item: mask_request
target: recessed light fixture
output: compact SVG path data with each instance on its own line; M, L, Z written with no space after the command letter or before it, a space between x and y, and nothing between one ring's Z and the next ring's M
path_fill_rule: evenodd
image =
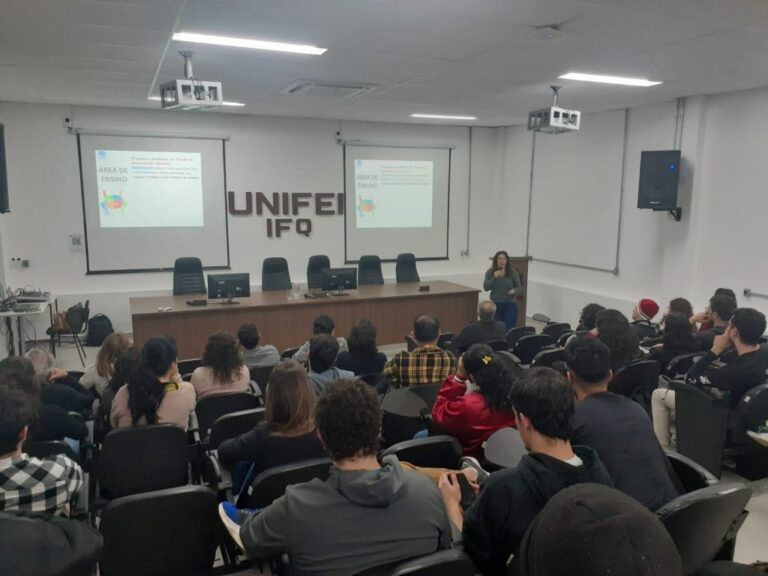
M575 80L589 82L610 84L631 86L644 87L652 87L663 83L659 81L653 81L642 78L637 78L614 76L592 74L573 72L559 76L560 79Z
M410 115L410 117L415 118L435 119L450 120L461 120L466 121L477 120L477 117L473 116L446 115L415 113Z
M304 45L267 41L254 39L222 36L203 34L184 32L179 32L173 34L173 40L179 41L245 48L313 55L321 55L328 50L325 48L321 48L309 45Z
M224 106L237 107L243 107L247 104L244 103L231 101L225 101L221 104ZM148 100L156 101L160 101L160 96L150 96L149 95Z

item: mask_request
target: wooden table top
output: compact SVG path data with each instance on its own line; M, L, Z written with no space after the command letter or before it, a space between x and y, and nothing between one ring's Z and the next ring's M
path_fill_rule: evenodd
M361 286L356 290L346 291L347 296L332 296L317 298L307 298L302 294L298 299L294 299L290 290L281 291L253 292L250 297L235 299L240 304L222 305L209 302L207 306L191 306L186 303L188 300L203 299L205 295L190 294L186 295L130 298L130 307L132 316L176 315L207 312L215 312L222 309L239 310L290 306L335 305L353 301L366 301L383 299L426 298L442 295L448 295L471 292L477 294L479 290L447 281L438 280L430 282L374 285ZM430 291L420 292L419 286L429 285ZM159 311L165 307L171 307L170 311Z

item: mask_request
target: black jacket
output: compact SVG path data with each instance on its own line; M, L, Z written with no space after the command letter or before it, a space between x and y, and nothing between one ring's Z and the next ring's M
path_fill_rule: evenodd
M84 440L88 435L88 429L84 421L70 414L65 410L59 406L53 405L41 405L39 409L39 414L38 421L30 426L30 436L33 441L61 440L66 437L78 440Z
M587 482L613 486L610 476L594 450L585 446L574 446L573 450L583 461L583 466L574 466L566 462L538 453L525 455L517 467L493 473L483 486L477 499L465 513L463 536L466 550L473 558L479 569L486 575L496 575L505 573L505 567L509 556L515 554L528 527L552 496L568 486Z
M342 370L352 371L356 375L365 375L374 374L382 372L387 361L387 357L384 353L378 352L373 356L363 357L354 356L348 351L340 351L336 360L336 367Z
M459 334L452 339L450 343L451 347L463 352L472 345L478 343L487 343L500 340L505 342L506 338L506 326L504 322L496 320L481 320L470 324L464 327Z
M710 366L717 358L710 350L692 366L687 375L686 379L691 384L708 386L713 387L728 393L727 403L734 408L746 392L768 380L768 349L760 348L755 351L738 356L722 368Z
M75 380L70 377L50 382L43 382L41 385L41 403L45 405L58 405L66 411L76 412L90 415L95 398L92 394L85 389Z

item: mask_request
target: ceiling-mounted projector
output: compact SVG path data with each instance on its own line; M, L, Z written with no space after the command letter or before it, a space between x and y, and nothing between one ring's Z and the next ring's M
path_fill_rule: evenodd
M160 100L162 109L203 110L220 107L223 103L222 82L198 80L194 76L192 66L192 57L194 53L189 51L179 51L184 59L184 68L185 78L166 82L160 86Z
M581 111L565 109L557 106L559 89L560 91L561 86L550 86L554 93L553 103L551 107L546 108L530 112L528 118L528 130L554 134L580 130Z

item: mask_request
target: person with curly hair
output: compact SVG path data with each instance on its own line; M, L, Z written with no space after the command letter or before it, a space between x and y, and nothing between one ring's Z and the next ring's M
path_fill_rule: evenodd
M614 372L619 368L628 363L640 359L642 353L639 347L638 336L632 331L629 321L619 310L609 309L597 313L596 326L590 333L604 343L611 350L611 368Z
M385 456L380 464L377 458L382 413L376 393L360 380L345 379L334 382L319 398L315 414L315 421L321 441L332 461L328 480L317 479L288 487L283 496L261 511L254 514L236 509L226 502L220 505L220 516L230 534L252 557L261 558L287 553L297 574L358 574L371 568L422 556L451 546L451 527L436 486L426 475L402 468L396 456Z
M248 391L250 379L250 374L241 357L238 342L234 335L225 331L219 331L210 336L206 344L202 359L201 366L194 370L191 378L191 382L196 391L198 398L216 394Z
M505 361L502 355L497 355L487 344L474 344L459 358L457 372L445 379L432 410L433 421L447 433L456 437L464 448L464 454L472 456L479 456L483 442L496 431L502 428L515 426L515 421L509 396L510 390L516 379L522 373L522 369L511 361Z
M576 331L589 331L594 329L596 324L597 314L605 310L605 307L597 303L589 303L581 311Z

